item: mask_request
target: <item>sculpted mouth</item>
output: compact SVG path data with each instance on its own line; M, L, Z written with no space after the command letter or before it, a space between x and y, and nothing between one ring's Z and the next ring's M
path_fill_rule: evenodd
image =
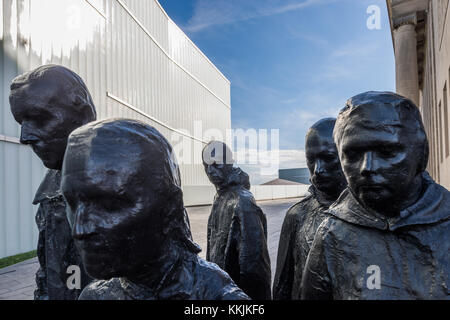
M324 176L318 176L317 178L317 176L313 179L318 183L325 183L332 182L334 179L332 177Z
M78 246L82 249L87 251L88 252L100 252L97 250L101 250L106 247L105 245L106 241L104 241L100 236L99 238L97 234L95 235L91 235L87 236L83 239L75 239L77 243L77 247Z
M105 247L103 244L96 242L92 242L78 241L78 247L84 251L85 255L89 256L90 257L97 258L102 255L106 254Z
M365 185L361 185L359 188L363 191L378 191L386 189L387 188L383 185L379 184L367 184Z

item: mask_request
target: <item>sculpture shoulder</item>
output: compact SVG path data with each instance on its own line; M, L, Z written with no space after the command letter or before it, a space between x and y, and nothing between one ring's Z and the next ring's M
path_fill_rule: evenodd
M244 213L247 218L256 216L262 219L265 217L261 209L257 204L254 198L252 193L248 190L241 187L230 189L225 192L216 195L213 205L213 209L210 218L210 220L213 216L215 220L219 216L223 215L232 217L234 219L242 220ZM220 210L215 210L215 208L220 208Z
M336 239L345 238L345 234L349 232L353 232L356 230L349 230L351 229L358 228L358 226L355 226L347 222L333 216L329 216L322 221L316 232L315 238L314 242L316 239L322 243L335 243Z
M113 278L109 280L99 280L92 282L84 288L79 297L78 300L124 300L126 299L124 294L123 289L118 278Z
M450 219L450 191L440 185L438 185L438 187L442 195L442 204L440 210L442 210L446 212L445 218L446 220Z
M233 190L233 196L236 200L236 204L240 204L241 205L247 203L256 205L256 201L252 193L248 190L242 187L240 187Z
M214 205L219 205L225 203L229 209L234 209L240 205L254 203L256 206L256 202L251 192L243 187L238 186L236 187L227 189L227 190L216 193L214 200Z
M197 256L197 273L198 277L197 282L197 287L205 291L197 298L205 300L251 300L233 281L228 274L215 264L216 263L209 262Z
M310 195L295 204L291 207L290 207L286 213L285 219L294 220L303 218L306 213L311 210L311 209L315 204L315 199Z
M236 193L237 199L238 197L237 205L244 208L244 207L253 208L259 210L261 210L257 204L255 199L252 193L248 190L244 188L240 188Z
M233 211L233 216L238 219L242 221L247 219L253 217L257 217L264 220L265 216L262 210L258 205L252 193L248 190L244 188L240 188L233 191L234 198L231 206L228 207ZM245 214L246 219L243 218Z

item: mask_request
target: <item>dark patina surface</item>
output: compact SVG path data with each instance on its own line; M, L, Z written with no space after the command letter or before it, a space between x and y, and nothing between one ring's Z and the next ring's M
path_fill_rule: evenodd
M428 143L418 108L409 100L399 95L387 92L367 92L354 97L347 102L347 106L341 111L336 124L334 134L343 170L349 185L328 211L332 216L326 219L317 232L305 268L302 284L302 298L309 299L449 299L450 245L450 192L434 182L425 171L428 159ZM377 276L380 282L371 281Z
M213 141L206 146L203 152L203 160L206 172L211 182L215 185L217 191L208 221L207 244L206 260L213 262L226 271L241 289L253 299L258 300L269 300L271 296L270 288L271 278L270 260L267 245L267 224L265 215L259 207L250 191L250 184L248 175L239 168L233 167L231 153L227 146L220 142Z
M327 118L319 121L310 128L306 136L305 151L312 184L309 189L310 195L290 208L286 214L280 235L277 260L277 266L273 288L273 297L277 300L300 300L302 275L308 254L316 232L319 226L329 215L326 211L337 198L346 185L345 177L342 172L336 147L332 135L336 119Z
M80 299L146 299L150 300L173 299L199 299L210 300L233 299L249 299L222 269L197 257L200 248L193 242L187 214L183 202L179 168L170 144L156 129L142 122L123 119L114 119L94 122L76 130L70 136L64 163L61 189L68 205L68 215L73 235L87 271L91 276L99 280L92 283L83 290Z
M39 237L37 251L40 267L36 275L37 288L35 292L35 300L68 300L77 299L82 289L90 280L83 268L80 257L75 249L65 214L65 203L60 190L61 168L68 137L73 130L91 121L95 120L96 116L95 108L88 90L82 79L76 74L65 67L53 65L45 65L14 79L11 86L10 103L12 112L16 121L21 125L21 143L29 145L44 164L49 169L36 194L33 204L40 204L35 218L39 232ZM67 285L67 279L71 274L67 272L67 268L72 265L80 266L81 276L81 289L69 289Z

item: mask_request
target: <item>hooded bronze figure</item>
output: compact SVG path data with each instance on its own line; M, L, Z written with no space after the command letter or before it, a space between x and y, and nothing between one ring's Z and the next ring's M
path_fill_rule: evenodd
M253 299L258 300L270 300L271 296L270 288L271 278L270 260L267 245L267 224L265 215L257 205L250 191L250 184L248 175L240 169L233 166L232 152L224 143L212 140L203 150L203 162L207 176L215 186L217 191L208 221L206 260L213 262L226 271L241 289Z
M278 300L295 300L300 299L302 274L311 245L318 227L329 215L325 212L336 199L346 186L345 178L342 172L337 149L333 139L333 131L336 119L332 118L326 118L315 123L307 132L305 143L306 162L310 172L311 185L309 189L310 195L303 199L288 210L285 217L280 235L277 260L277 266L273 289L273 299Z
M170 144L156 129L142 122L124 119L113 119L91 123L74 131L70 136L63 167L61 188L68 205L68 216L75 242L81 254L87 272L93 277L100 280L93 282L83 290L80 299L89 300L169 300L173 299L194 300L249 299L217 265L205 261L197 255L200 249L192 240L188 217L183 204L179 168Z
M37 251L40 267L36 274L36 281L37 287L35 294L35 300L57 300L76 299L89 280L82 267L81 261L73 243L65 212L65 203L60 191L61 168L69 134L75 129L96 119L95 107L89 92L82 79L75 73L65 67L54 65L45 65L15 78L11 84L10 105L14 118L21 126L21 143L29 145L49 170L37 191L33 204L40 204L35 218L39 231L39 237ZM69 289L66 282L70 274L67 269L72 265L80 266L81 276L81 289Z
M391 92L367 92L349 99L346 106L339 114L334 131L334 136L340 157L343 171L348 182L348 187L328 210L331 215L318 229L305 266L302 287L302 297L306 299L449 299L450 245L450 192L432 180L425 170L428 160L428 142L419 110L410 100Z

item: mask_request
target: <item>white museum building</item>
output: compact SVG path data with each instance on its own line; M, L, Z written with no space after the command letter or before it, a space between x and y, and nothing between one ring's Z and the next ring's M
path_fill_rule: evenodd
M30 147L19 144L20 127L12 117L8 100L10 83L15 76L45 64L58 64L66 66L79 74L87 84L97 108L98 119L121 117L142 120L155 127L174 145L180 141L192 141L192 150L201 150L204 143L202 135L194 137L194 123L201 123L202 130L214 128L224 132L231 127L230 82L193 43L168 16L156 0L3 0L0 9L0 85L0 258L35 249L38 233L34 220L36 209L31 203L46 170L39 159L34 155ZM186 159L186 154L180 166L186 205L210 203L214 194L214 189L207 179L202 165Z
M0 258L36 249L38 232L34 219L37 208L32 205L34 195L46 171L41 161L33 153L30 147L20 144L20 127L12 117L9 102L10 83L14 77L44 64L57 64L66 66L80 75L87 85L94 100L99 120L115 117L137 119L152 125L164 135L176 150L180 167L184 201L187 206L211 204L216 190L207 178L201 160L201 151L204 145L211 140L206 132L218 132L225 139L226 133L231 127L230 82L167 15L157 0L2 0L0 7L0 103ZM305 194L305 190L296 186L251 186L256 200L295 197Z

